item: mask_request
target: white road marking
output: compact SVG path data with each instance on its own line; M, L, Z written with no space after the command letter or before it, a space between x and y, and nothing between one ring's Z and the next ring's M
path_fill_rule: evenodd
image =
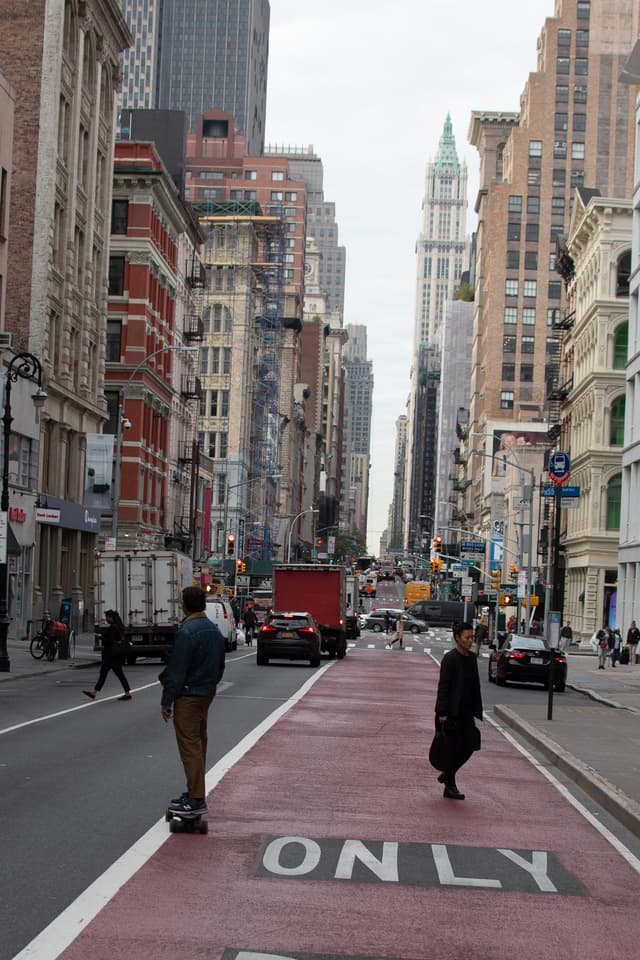
M558 791L587 821L593 827L601 834L626 861L634 870L640 874L640 860L579 801L529 750L518 742L497 720L485 713L485 719L539 771Z
M121 691L113 695L101 697L93 701L90 700L54 713L38 717L0 730L0 736L16 731L35 724L60 717L104 703L116 700L123 695ZM131 689L132 694L146 690L159 685L158 680ZM235 662L251 657L255 657L255 652L226 660L227 667ZM222 692L233 684L224 680L218 687L218 691Z
M369 644L367 645L368 649L375 649L375 644Z
M91 922L129 879L147 862L170 837L164 815L127 851L117 860L53 921L18 954L12 960L56 960ZM262 737L283 716L306 695L309 690L336 661L331 661L318 670L284 703L279 706L208 771L206 778L207 796L229 771Z

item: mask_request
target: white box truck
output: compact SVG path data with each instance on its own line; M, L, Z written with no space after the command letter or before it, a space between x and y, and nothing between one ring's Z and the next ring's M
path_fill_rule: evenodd
M115 609L124 621L126 635L132 648L128 663L134 663L137 656L157 656L163 659L168 655L176 632L184 616L181 601L182 589L193 584L193 564L190 557L175 551L135 549L124 551L101 551L96 554L95 579L95 599L96 645L100 646L101 628L106 627L105 610Z

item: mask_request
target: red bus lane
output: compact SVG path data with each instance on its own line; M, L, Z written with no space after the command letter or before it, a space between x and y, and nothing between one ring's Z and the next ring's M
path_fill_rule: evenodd
M427 759L438 666L423 653L391 658L378 652L360 651L333 665L220 781L209 797L209 836L171 835L60 955L66 960L117 960L118 956L147 960L349 960L428 960L504 960L563 960L637 956L640 922L637 907L638 872L633 857L627 858L591 825L547 778L490 724L482 724L483 746L459 774L465 802L446 800Z

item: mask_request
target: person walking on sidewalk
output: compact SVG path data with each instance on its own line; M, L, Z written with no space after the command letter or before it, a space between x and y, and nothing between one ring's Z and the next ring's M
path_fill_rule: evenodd
M243 618L245 629L245 641L246 645L253 645L253 638L257 630L258 624L258 619L255 610L253 600L248 600L247 605L244 611Z
M638 644L640 640L640 630L637 628L635 620L632 620L627 634L627 644L629 647L630 656L629 661L630 665L635 665L636 661L636 656Z
M395 623L395 633L387 645L387 649L391 649L395 642L399 641L399 647L403 648L403 642L404 624L402 612L400 612L397 617Z
M608 656L609 646L607 634L604 629L599 629L595 635L596 645L597 643L598 663L598 669L605 669L607 654Z
M166 723L172 718L179 752L185 773L187 789L180 797L171 801L168 809L179 814L199 814L207 812L205 785L208 711L225 668L225 648L221 631L206 616L206 595L200 587L186 587L182 593L182 602L185 618L177 632L167 666L160 676L162 686L161 715Z
M611 663L612 667L615 667L621 656L622 641L620 630L617 628L610 632L610 649Z
M483 720L483 708L476 655L471 650L474 634L472 625L467 622L458 622L453 625L455 648L447 652L442 659L435 708L435 730L444 732L450 742L450 760L438 779L444 786L444 798L464 800L465 795L460 792L456 783L456 773L468 760L474 751L480 749L480 733L474 722L474 718Z
M128 645L126 641L123 621L116 610L107 610L104 615L109 627L102 633L101 644L101 665L98 679L93 689L89 690L83 690L84 695L94 700L104 685L108 673L111 669L122 685L124 692L118 699L122 701L127 701L132 699L129 682L123 670L123 662L126 657Z

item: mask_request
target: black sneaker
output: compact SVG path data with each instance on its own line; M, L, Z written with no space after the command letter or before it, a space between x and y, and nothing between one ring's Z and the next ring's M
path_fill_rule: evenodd
M189 795L187 791L186 791L181 794L179 798L175 798L170 801L170 805L180 805L189 800Z
M196 817L206 813L208 810L206 803L203 799L198 799L187 797L187 798L176 803L172 803L168 806L170 812L179 816L190 817Z

